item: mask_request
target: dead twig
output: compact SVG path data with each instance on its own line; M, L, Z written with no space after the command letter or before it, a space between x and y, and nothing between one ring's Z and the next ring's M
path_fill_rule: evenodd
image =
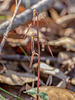
M12 61L25 62L29 62L29 60L30 58L31 60L31 56L26 57L28 56L18 55L13 55L3 56L1 55L2 60ZM40 57L40 61L42 62L46 62L48 60L51 62L56 63L57 62L57 58L55 57L51 58L53 57L47 56L49 57ZM38 57L36 56L34 56L33 62L37 62L38 61ZM29 58L29 59L28 59L28 58Z
M0 56L2 51L2 50L7 38L10 31L15 18L17 13L22 0L19 0L19 2L16 8L13 16L11 20L10 19L10 23L8 27L7 28L6 33L5 33L2 41L0 47Z
M14 21L12 26L10 30L10 31L19 26L26 23L26 22L30 21L33 17L33 10L36 9L38 13L40 13L46 10L47 10L47 9L52 7L52 4L57 0L44 0L40 1L36 4L31 7L31 8L26 10L20 14L16 16L15 21ZM11 20L10 18L10 20L5 22L0 25L0 34L3 34L6 30Z

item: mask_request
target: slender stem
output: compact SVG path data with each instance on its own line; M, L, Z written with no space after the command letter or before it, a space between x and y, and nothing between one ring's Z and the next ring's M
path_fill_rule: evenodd
M39 25L38 16L38 12L37 14L37 35L38 47L38 76L37 89L37 95L39 93L39 85L40 73L40 50L39 37ZM39 97L37 96L37 100L39 100Z
M0 93L0 97L2 100L6 100L5 99Z
M15 95L14 95L0 87L0 90L13 97L20 100L25 100L21 98Z
M31 24L30 24L25 34L24 39L26 39L27 35L27 34L29 31L31 27Z
M24 54L25 55L26 55L29 61L30 61L30 60L27 53L25 51L21 45L17 46L21 49Z
M49 45L47 44L49 51L50 52L52 57L54 57L51 49Z

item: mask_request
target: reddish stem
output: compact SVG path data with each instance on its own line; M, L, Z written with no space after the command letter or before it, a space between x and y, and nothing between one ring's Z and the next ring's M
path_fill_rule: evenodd
M33 25L35 25L35 17L37 14L37 35L38 47L38 76L37 89L37 95L39 93L39 85L40 73L40 50L39 37L39 24L38 17L38 13L35 9L33 12L33 16L34 20L33 21ZM37 100L39 100L39 97L37 96Z
M31 25L32 24L30 24L26 33L24 37L24 40L27 36L28 31L29 32Z
M39 37L39 25L38 16L38 12L37 14L37 35L38 47L38 76L37 89L37 95L39 93L39 85L40 73L40 50ZM37 96L37 100L39 100L39 97Z
M34 56L33 52L32 54L30 63L29 68L33 67L32 66Z
M50 52L52 57L54 57L51 49L49 45L47 44L49 51Z

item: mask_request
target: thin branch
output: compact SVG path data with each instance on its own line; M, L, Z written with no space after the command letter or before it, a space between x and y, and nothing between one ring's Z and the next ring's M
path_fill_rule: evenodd
M31 62L28 60L31 59L31 56L27 56L29 57L22 55L11 55L3 56L1 55L2 60L12 61L23 62ZM48 56L49 57L40 57L40 61L43 62L47 61L47 60L53 63L56 63L57 62L57 58L56 57L52 57ZM38 61L38 57L36 56L34 56L33 62L37 62ZM28 58L29 58L30 59L28 59Z
M7 28L6 33L5 33L2 41L0 47L0 56L2 51L2 50L7 38L10 31L15 18L17 13L22 0L19 0L19 2L16 8L13 16L11 20L10 19L10 23L8 27Z
M29 21L33 18L33 10L36 9L38 13L40 13L46 10L47 10L47 9L52 7L52 4L57 0L43 0L41 1L40 1L36 4L31 7L31 8L26 10L20 14L16 16L15 20L10 30L10 31L19 26L24 24ZM8 26L10 22L10 21L11 20L7 21L1 24L0 27L0 35L4 33L6 30L6 29Z

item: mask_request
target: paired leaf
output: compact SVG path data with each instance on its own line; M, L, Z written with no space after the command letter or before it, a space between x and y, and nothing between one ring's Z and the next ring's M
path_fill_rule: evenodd
M45 87L40 87L39 90L40 88L40 93L37 94L37 90L37 88L35 88L27 91L34 93L35 95L32 96L35 98L36 98L36 94L37 95L41 98L43 99L41 100L75 100L75 92L73 92L69 90L63 88L59 88L54 86L45 86L47 87L43 86ZM27 93L27 92L26 91L26 93ZM48 95L47 96L47 94L48 94Z
M33 88L33 89L28 90L23 93L27 93L31 95L35 95L34 94L38 96L44 100L49 100L48 94L46 92L42 92L37 94L37 88Z
M46 92L42 92L38 94L37 95L44 100L49 100L48 94Z
M37 94L37 88L32 88L34 89L31 89L23 92L26 93L27 93L31 95Z

